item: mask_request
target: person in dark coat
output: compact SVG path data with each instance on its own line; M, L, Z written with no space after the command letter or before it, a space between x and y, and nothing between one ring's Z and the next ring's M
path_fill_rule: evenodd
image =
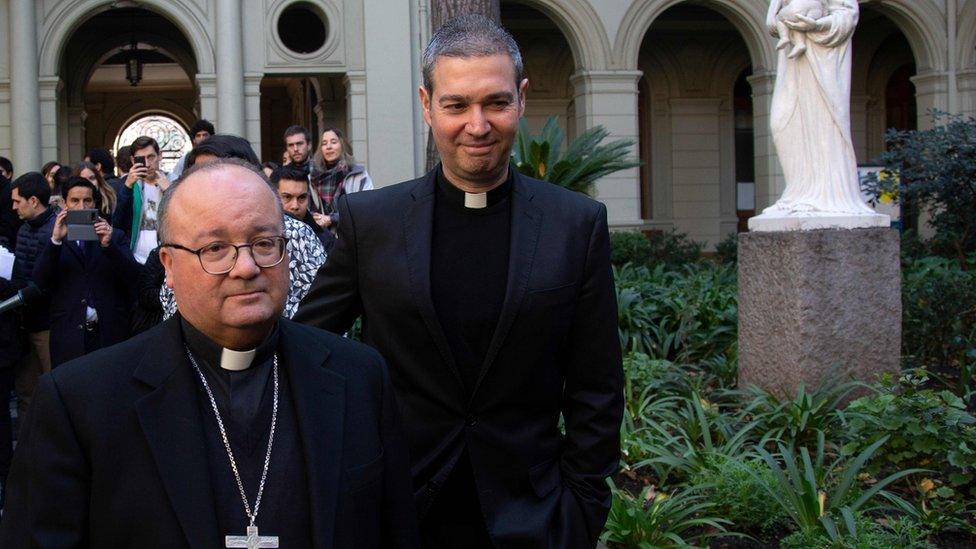
M523 79L518 47L505 30L482 16L465 16L448 23L433 35L424 56L424 87L420 89L423 111L443 163L421 178L369 192L351 194L339 202L338 240L294 319L337 333L344 333L361 314L363 341L377 348L387 360L403 407L423 543L428 547L594 548L609 511L611 496L606 481L619 467L619 437L623 408L623 375L605 206L581 194L521 175L510 166L510 153L524 105L527 80Z
M236 159L222 159L189 168L163 199L160 208L160 257L181 313L131 340L72 361L43 377L12 465L7 507L0 521L0 548L79 547L202 548L247 546L247 537L264 540L261 547L359 549L410 549L418 546L405 445L401 438L397 402L383 358L368 346L281 318L288 290L288 260L283 240L283 215L276 196L255 167Z
M129 337L130 313L135 293L135 282L140 275L141 267L133 258L124 233L111 227L105 219L99 218L94 227L99 241L68 241L65 218L68 211L94 208L96 189L88 180L80 177L71 177L61 192L66 208L57 215L51 236L34 266L33 277L38 287L49 295L51 300L50 317L51 326L50 343L52 368L90 352L122 341Z

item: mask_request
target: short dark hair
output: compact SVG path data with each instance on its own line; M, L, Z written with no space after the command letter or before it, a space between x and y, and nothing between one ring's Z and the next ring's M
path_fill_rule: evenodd
M195 134L199 132L204 131L208 132L212 137L216 132L214 126L211 122L205 119L200 119L193 124L190 129L190 137L192 138Z
M87 156L91 163L97 166L100 165L101 173L110 177L114 177L115 163L110 153L107 149L100 147L96 147L88 151Z
M133 154L137 151L151 145L154 149L158 156L160 150L159 145L155 139L151 137L147 136L140 136L135 139L131 145L131 149L130 150Z
M194 166L199 155L203 154L212 155L218 158L237 158L252 164L257 170L260 161L249 142L242 137L226 134L217 134L207 138L194 147L189 154L185 163L187 168Z
M132 160L131 145L125 145L120 147L119 147L116 153L116 160L118 168L121 172L126 173L132 168Z
M433 71L438 57L471 58L505 54L511 59L515 75L515 88L517 92L523 77L524 69L519 47L510 33L494 20L479 14L469 14L456 17L443 24L431 37L423 53L422 60L422 69L423 85L429 95L433 93Z
M96 203L100 202L100 195L97 188L88 179L78 176L71 176L61 188L61 195L64 200L67 200L68 194L71 189L78 187L85 187L91 189L93 197Z
M302 134L307 142L311 145L311 135L309 131L304 127L300 125L292 125L285 129L283 136L283 140L287 140L287 138L298 134Z
M28 172L15 179L12 184L11 190L16 189L21 197L25 200L35 196L41 204L46 208L50 200L51 189L43 175L39 172Z
M225 166L237 166L253 172L265 183L275 196L275 203L280 214L284 217L283 208L277 194L277 189L269 180L258 165L245 159L234 157L220 157L214 161L193 165L184 170L178 180L172 183L160 200L157 212L157 236L160 243L168 243L166 220L171 203L175 196L180 186L190 177L200 172L213 171Z
M0 156L0 169L1 169L12 174L14 170L11 162L8 158Z
M307 173L302 169L289 165L285 165L276 169L272 174L270 178L271 181L276 187L281 180L305 182L307 183L308 179Z

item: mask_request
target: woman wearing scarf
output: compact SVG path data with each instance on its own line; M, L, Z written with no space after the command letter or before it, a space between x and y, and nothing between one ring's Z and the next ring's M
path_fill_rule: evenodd
M328 127L321 134L319 148L315 155L313 172L310 180L313 217L316 223L323 227L332 227L338 223L338 212L335 206L339 198L344 194L373 189L373 185L364 165L355 163L350 147L343 133L338 128Z

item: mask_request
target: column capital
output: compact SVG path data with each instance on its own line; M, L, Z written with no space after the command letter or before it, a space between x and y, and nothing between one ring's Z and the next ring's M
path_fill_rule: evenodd
M576 90L576 94L610 92L608 93L631 92L636 93L637 82L644 72L637 70L585 70L576 72L570 77L570 81Z
M919 74L910 78L916 87L916 95L923 95L944 93L948 93L948 74L942 72L930 71L930 72Z
M777 75L775 71L761 71L753 74L746 78L752 88L753 95L772 95Z

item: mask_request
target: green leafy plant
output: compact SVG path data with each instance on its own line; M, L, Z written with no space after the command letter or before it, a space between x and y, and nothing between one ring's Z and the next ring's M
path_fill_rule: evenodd
M910 520L902 519L887 522L883 525L863 514L842 510L835 529L820 531L798 531L780 540L780 549L926 549L934 547L926 539L927 534L924 529Z
M654 492L652 487L646 487L639 496L635 497L622 490L613 489L613 500L601 541L612 547L647 549L674 547L689 547L689 539L704 540L722 533L730 522L715 515L713 511L714 504L706 501L702 494L689 490L669 494Z
M738 531L757 537L765 537L777 534L787 529L789 525L789 520L781 506L767 495L767 491L775 482L772 472L761 459L744 456L736 458L720 455L713 455L708 460L707 467L692 477L689 484L693 486L702 486L709 500L715 504L714 513L730 520Z
M630 157L630 151L634 144L633 140L617 140L603 143L610 133L600 125L588 129L569 143L563 152L562 147L566 134L558 125L555 117L549 117L538 136L531 136L525 119L521 119L512 154L515 167L522 174L547 181L584 194L592 194L596 181L609 174L640 165Z
M901 377L898 385L888 385L878 394L860 398L852 402L846 410L848 443L842 448L845 455L853 455L883 439L889 442L869 466L868 470L873 473L910 467L933 467L938 471L934 478L943 485L937 488L940 496L964 498L976 496L976 418L969 414L961 398L949 391L939 391L923 388L929 379L923 374L910 374Z
M738 233L733 232L728 234L725 238L716 245L716 256L718 260L724 263L730 263L734 264L737 262L738 240Z
M838 514L842 517L844 526L851 526L853 514L860 511L888 485L911 474L926 472L922 469L908 469L896 472L865 487L854 484L863 471L865 464L888 439L884 437L871 444L852 459L841 455L828 464L824 434L820 432L813 459L805 446L799 449L799 460L791 449L781 444L779 448L782 462L762 448L757 448L757 452L770 468L776 481L766 492L779 503L792 520L798 530L807 534L826 534L832 539L839 537Z
M818 434L831 431L840 419L836 413L841 407L844 400L860 384L848 383L825 382L809 393L802 383L792 398L782 398L773 393L754 386L734 393L744 405L743 412L757 421L762 431L768 434L769 438L781 441L794 448L803 445L815 444Z
M628 263L639 265L647 265L651 256L651 243L643 233L634 231L614 231L610 233L611 264L617 266L622 266Z

